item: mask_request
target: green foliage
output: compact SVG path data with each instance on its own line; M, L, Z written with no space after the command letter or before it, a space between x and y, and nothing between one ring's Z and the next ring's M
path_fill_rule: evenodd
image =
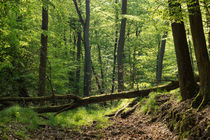
M170 91L171 95L172 94L171 100L175 99L178 103L179 102L182 100L182 97L180 93L180 89L179 88L177 89Z
M144 98L140 101L142 104L141 108L142 112L146 114L147 113L153 113L153 114L157 113L158 105L157 107L155 97L159 94L161 94L156 92L152 92L150 93L148 98Z
M50 120L46 122L54 126L60 126L68 128L73 128L78 130L80 126L88 125L92 124L93 121L97 121L98 125L98 127L105 126L106 126L107 118L104 117L104 114L105 110L103 109L91 111L85 108L80 108L78 109L77 109L65 112L54 117L53 114L47 114L47 115L50 119Z
M18 106L14 106L9 108L8 108L0 112L0 121L3 123L7 124L13 122L18 122L22 124L27 126L27 129L32 130L36 129L41 122L43 120L39 118L37 113L33 111L30 109L26 108L22 108Z

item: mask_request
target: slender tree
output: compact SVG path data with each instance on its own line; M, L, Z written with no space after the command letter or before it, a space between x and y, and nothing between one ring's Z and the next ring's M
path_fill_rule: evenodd
M48 31L48 7L47 2L43 0L42 13L42 29L43 31L41 35L41 41L40 58L39 75L39 90L38 95L40 96L44 96L45 94L46 77L46 73L47 57L47 48L48 36L46 32Z
M84 41L83 39L85 51L85 56L84 73L84 96L88 96L90 95L91 85L92 70L90 69L92 69L91 58L91 52L89 40L89 32L90 16L90 1L88 0L85 1L86 5L86 18L84 21L82 15L81 16L81 12L79 8L76 0L73 0L75 7L79 17L81 23L83 27L83 33Z
M166 39L168 34L168 30L167 32L166 30L162 36L162 39L160 47L160 50L158 52L157 68L156 77L157 83L158 85L161 81L162 75L162 71L163 59L165 51Z
M187 42L185 29L183 20L182 16L181 7L180 3L176 0L169 0L169 7L170 15L172 20L172 24L171 25L173 34L175 50L176 54L177 63L178 65L179 83L181 95L184 100L190 98L191 98L196 95L197 90L196 92L197 87L194 79L194 75L191 64L188 47Z
M204 34L202 19L199 2L198 0L191 0L187 2L187 4L189 13L189 17L191 30L194 47L197 63L200 80L200 90L198 95L196 98L194 104L193 102L193 106L204 105L210 100L210 65L207 48L206 42Z
M80 66L81 52L81 39L82 41L81 35L81 31L78 31L77 34L77 64L76 73L76 77L75 82L76 82L75 87L75 91L78 95L79 92L79 88L80 78Z
M101 80L101 92L103 95L105 86L104 78L103 65L103 63L101 53L101 47L98 45L97 44L98 50L98 59L100 66L100 70L101 76L100 74Z
M124 50L125 36L126 20L126 18L124 17L122 17L121 22L120 34L118 46L117 52L118 68L118 90L119 92L124 90L123 72L123 58ZM122 16L124 16L127 12L127 0L122 0Z
M118 10L119 9L115 8L115 38L114 49L113 53L114 59L113 63L112 78L112 86L111 93L115 92L114 91L115 85L115 77L116 73L115 75L116 66L117 54L116 56L118 41L118 24L117 23L119 19L118 14ZM118 4L118 0L115 0L115 4Z

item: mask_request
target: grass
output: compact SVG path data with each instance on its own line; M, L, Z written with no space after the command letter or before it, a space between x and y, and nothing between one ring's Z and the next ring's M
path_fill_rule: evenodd
M51 125L57 127L67 128L71 128L79 131L80 127L86 125L91 125L94 121L96 125L95 127L99 129L107 126L111 124L108 123L108 119L105 115L118 110L128 104L131 100L132 99L124 99L126 100L115 101L113 105L109 104L105 107L96 104L90 105L87 107L83 107L72 110L65 112L62 113L56 116L52 113L41 114L45 116L50 119L44 119L31 109L18 106L13 106L8 108L1 111L0 112L0 137L5 137L3 138L8 139L7 136L12 133L12 134L22 138L23 139L27 139L29 130L31 132L32 132L37 129L41 125Z
M152 113L156 113L158 108L158 106L156 104L155 97L161 93L158 92L152 92L150 93L148 98L144 98L140 101L142 105L141 107L141 111L146 114L149 113L154 112Z
M170 93L172 96L170 100L173 100L174 99L178 101L179 103L182 99L181 94L180 95L179 89L177 89L170 91L171 92L160 91L156 92L152 92L150 93L148 98L142 98L140 101L141 105L142 103L141 110L144 114L147 114L151 113L156 114L158 110L158 106L156 104L156 99L155 101L156 96L162 94L162 95L164 94L168 94Z
M33 130L38 127L38 126L41 122L42 120L39 118L37 113L32 110L27 108L23 108L19 106L15 106L8 108L0 112L0 122L6 124L10 123L11 122L18 122L24 125L24 124L27 125L27 129L32 130Z
M28 130L29 131L33 132L35 130L41 125L50 125L58 127L67 128L71 128L79 131L80 127L86 125L91 125L94 121L96 125L95 127L99 129L100 128L106 127L111 124L108 123L108 119L105 115L114 113L115 112L129 104L133 99L122 99L124 100L117 101L113 101L113 104L109 104L105 107L103 107L97 104L90 105L65 112L62 113L56 116L52 113L41 114L45 116L50 119L44 119L37 114L37 113L30 109L17 106L10 107L1 111L0 112L0 137L7 137L7 133L6 132L11 130L12 128L15 135L19 136L24 139L27 139ZM146 114L152 113L156 113L158 108L156 104L155 97L160 94L169 94L165 92L153 92L151 93L150 93L148 98L142 98L140 99L141 107L141 111L142 111ZM182 100L180 94L178 90L174 90L169 93L172 93L172 98L174 98L178 100ZM13 123L14 125L16 127L13 127Z

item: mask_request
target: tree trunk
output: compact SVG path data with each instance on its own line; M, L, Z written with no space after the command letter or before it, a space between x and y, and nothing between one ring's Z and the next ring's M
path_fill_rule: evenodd
M162 71L163 59L165 50L166 40L168 34L167 30L166 33L165 31L162 37L161 45L160 49L158 53L159 53L158 56L157 66L157 70L156 77L157 83L158 85L161 81L162 75Z
M75 88L75 93L79 94L80 85L79 87L80 83L80 65L81 51L81 33L79 30L77 33L77 65L76 72L76 76L75 83L76 81Z
M90 1L88 0L86 0L86 20L84 26L84 40L85 54L85 58L84 75L84 96L88 96L90 95L91 85L91 74L92 76L91 71L92 73L91 67L92 69L91 62L91 51L89 41L89 30L90 14Z
M98 47L98 58L100 66L101 80L101 89L102 95L104 92L104 87L105 89L104 85L105 87L104 79L103 66L103 64L101 54L101 49L99 45L97 45Z
M116 12L115 19L116 17L115 22L116 29L115 33L115 37L114 50L113 54L114 58L113 64L112 79L112 86L111 93L115 92L114 91L115 85L115 78L116 72L115 74L116 65L116 61L117 57L116 54L118 42L118 24L117 23L119 18L118 17L118 10L116 9L115 8ZM115 0L115 4L119 3L118 2L118 0Z
M42 27L43 33L41 35L41 41L40 58L39 75L39 90L38 95L40 96L44 96L45 94L46 77L46 73L47 57L47 48L48 36L46 32L48 31L48 7L46 3L44 2L43 1L42 12Z
M121 23L120 36L118 46L117 56L118 64L118 90L119 92L124 90L123 72L124 67L123 64L123 58L124 50L125 36L126 20L126 18L124 17L122 17ZM124 16L127 12L127 0L122 0L122 16Z
M171 23L174 41L174 44L176 53L176 57L178 66L179 82L180 90L183 100L190 98L191 98L196 95L197 90L197 86L194 79L194 75L191 64L188 47L187 43L186 34L185 30L184 23L182 20L181 5L175 0L169 0L169 7L170 13L172 20L172 25ZM179 15L179 18L175 17L175 15Z
M199 96L196 96L202 98L202 102L199 101L199 98L195 99L199 102L194 102L196 107L199 103L200 103L204 105L210 100L210 65L207 48L206 42L204 34L203 26L202 22L202 18L200 8L199 1L197 0L192 0L187 3L188 8L190 24L192 36L194 46L195 54L197 62L198 69L200 80L200 89Z

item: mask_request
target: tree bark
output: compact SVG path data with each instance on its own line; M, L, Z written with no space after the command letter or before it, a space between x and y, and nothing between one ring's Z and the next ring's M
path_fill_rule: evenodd
M101 54L101 49L99 45L97 45L98 49L98 59L100 66L101 80L101 92L103 95L105 86L104 79L103 66L103 64Z
M190 24L192 36L194 46L195 54L197 62L198 69L200 80L200 91L197 97L201 97L196 99L199 102L195 102L195 106L196 106L200 103L204 105L210 100L210 65L207 48L206 42L204 34L202 19L199 2L198 0L189 0L187 4L188 7ZM202 102L198 100L201 100L202 97Z
M159 53L158 56L157 66L157 70L156 77L157 83L158 85L161 81L162 75L162 71L163 59L165 51L166 40L168 33L168 31L164 32L164 33L162 37L161 45L160 50L158 53Z
M80 86L80 66L81 52L81 33L79 30L77 33L77 65L76 72L76 76L75 83L76 81L75 88L75 93L77 93L78 95L80 87L79 84Z
M118 9L114 9L116 10L115 21L115 27L116 25L115 29L116 27L115 36L114 50L113 54L114 58L113 64L112 79L112 86L111 93L115 92L114 91L115 85L115 78L116 72L115 74L116 65L116 61L117 57L116 54L118 42L118 24L117 23L119 18L118 17ZM119 3L118 2L118 0L115 0L115 4Z
M92 69L91 71L92 66L91 61L91 51L89 41L89 30L90 14L90 1L88 0L86 0L86 20L84 26L84 40L85 54L85 58L84 75L84 96L88 96L90 95L91 85L91 81L92 73L91 75Z
M125 36L126 20L126 18L124 17L122 17L121 22L120 36L119 40L117 53L118 67L118 90L119 92L124 90L123 72L124 67L123 64L123 58L124 50ZM127 0L122 0L122 16L124 16L127 12Z
M44 2L43 1L42 12L42 27L43 33L41 35L41 41L40 58L39 75L39 90L38 95L40 96L44 96L45 94L46 78L46 73L47 57L47 48L48 36L46 32L48 31L48 5Z
M90 95L91 85L92 70L90 69L92 68L91 63L91 52L89 40L89 30L90 14L90 0L87 0L85 1L86 5L86 17L85 22L83 19L76 0L73 0L77 13L79 17L79 19L83 27L83 34L84 38L83 42L84 42L85 53L85 57L84 72L84 96L88 96Z
M179 3L175 0L169 0L169 8L172 21L172 25L171 23L172 29L175 49L177 62L178 66L179 82L180 89L181 95L184 101L185 100L191 98L195 96L197 92L197 87L196 83L194 79L194 75L191 64L188 47L187 43L186 34L185 30L184 23L182 20L182 16L181 7L180 3ZM174 17L178 15L180 16L178 17Z

